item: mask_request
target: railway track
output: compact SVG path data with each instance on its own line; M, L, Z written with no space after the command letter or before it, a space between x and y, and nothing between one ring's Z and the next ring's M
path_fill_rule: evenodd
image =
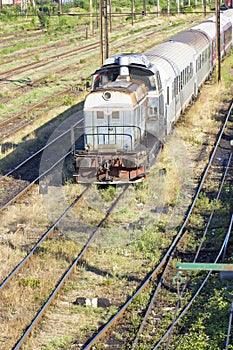
M27 184L21 188L20 189L17 193L13 195L13 197L7 200L0 208L0 212L7 208L8 207L13 203L23 196L25 194L32 188L35 183L42 179L43 179L44 176L48 175L50 171L51 171L62 162L70 155L70 152L68 152L61 158L50 167L44 172L35 178Z
M32 119L29 119L25 118L25 114L27 114L33 111L35 113L38 109L42 110L41 109L45 108L47 114L48 104L51 102L55 99L57 100L59 97L63 97L72 93L77 96L82 94L82 92L80 91L76 92L74 88L72 87L71 87L57 93L45 99L44 100L34 104L22 111L16 115L3 121L0 126L0 127L3 126L0 130L0 143L2 143L7 139L35 122L44 117L44 114L40 114L40 115ZM60 104L62 105L63 101L61 100Z
M64 144L70 144L70 127L65 130L57 131L57 135L51 138L49 142L43 147L31 155L5 174L1 176L0 181L0 188L4 187L3 193L7 192L6 189L9 188L9 193L7 197L1 199L1 203L0 212L16 201L20 198L32 188L34 184L38 182L51 172L58 165L63 162L70 155L70 151L66 152L67 153L62 152L58 156L59 159L51 160L47 159L48 164L50 164L47 168L43 169L43 172L39 174L39 170L41 157L42 153L46 151L51 147L58 147L61 142ZM76 114L72 119L75 126L77 126L82 123L82 119L74 121L78 119ZM17 179L19 179L19 188L16 187ZM12 186L16 192L12 194ZM24 170L26 166L25 172L28 172L28 175L25 175ZM23 177L26 181L21 181Z
M30 29L19 31L15 32L17 33L0 34L1 41L1 49L9 48L10 47L14 47L15 43L10 43L9 45L9 42L22 40L27 39L27 45L31 43L35 43L35 40L28 40L28 38L38 39L38 37L46 34L47 30L39 28L33 28L35 29ZM68 38L57 41L57 37L55 33L54 38L50 33L51 42L53 39L53 42L49 47L52 48L63 43L65 43L73 39L77 40L78 39L82 39L85 37L87 24L83 24L79 23L78 25L74 26L74 28L72 29L79 31L83 30L83 35L79 37L72 35ZM23 54L24 59L26 56L30 55L31 57L31 53ZM47 49L43 46L41 48L44 53ZM13 57L12 60L7 61L7 63L14 62ZM63 25L63 30L65 31L66 29ZM28 34L28 33L30 31L34 33ZM2 44L6 43L8 45L2 45ZM47 48L48 49L48 45Z
M215 198L210 193L210 199L215 201L214 207L202 227L204 231L200 238L197 234L196 239L201 241L196 252L190 253L186 259L193 261L201 260L206 262L206 249L203 256L201 254L201 249L206 238L206 234L210 232L211 225L216 226L216 221L219 221L219 216L214 217L218 201L224 199L220 196L224 186L228 186L232 177L232 155L229 142L229 134L232 138L232 121L229 121L233 107L232 101L229 110L227 114L226 119L214 148L208 164L204 172L192 203L181 227L177 233L171 245L165 253L159 263L137 290L122 306L111 320L103 326L99 332L82 348L86 350L91 349L95 346L99 348L115 348L136 349L144 346L150 344L150 349L158 349L160 345L167 346L163 344L168 338L168 343L172 342L178 344L180 339L172 338L172 332L175 326L181 318L189 309L197 296L203 288L208 280L210 273L206 276L201 286L192 297L187 304L183 306L184 301L182 299L182 310L181 307L181 298L184 297L190 275L184 283L179 278L175 279L177 283L178 297L172 283L172 278L177 273L174 269L174 261L181 256L183 241L192 229L192 216L196 205L200 200L200 196L203 190L206 192L210 170L214 172L213 177L218 179L218 185L219 189ZM208 259L215 262L219 261L229 240L229 228L232 223L232 208L228 208L225 219L228 223L221 241L214 251L210 250ZM151 284L154 286L150 289L151 297L147 309L143 305L141 309L135 301L147 288L151 288ZM145 314L145 317L141 319L141 324L137 331L136 336L131 338L129 335L130 331L134 333L132 326L135 315ZM168 330L164 335L163 327L160 326L165 323ZM219 171L219 159L221 159L221 171ZM222 223L218 222L218 226L223 227L224 219ZM165 308L172 310L172 312L164 312ZM119 341L119 334L121 334L122 341ZM173 320L171 323L171 315L174 314ZM126 328L126 335L122 334ZM122 320L124 312L126 317ZM231 196L230 192L227 196Z
M34 69L46 66L47 65L54 62L54 60L55 60L66 57L65 58L75 55L80 52L85 51L85 53L88 51L93 50L99 47L99 42L95 42L97 43L93 43L85 45L84 45L75 49L69 50L68 51L51 56L48 58L40 60L36 62L34 62L28 63L19 67L14 68L0 73L0 81L2 81L8 79L16 74L18 74L29 70L30 69Z
M12 136L17 132L21 131L26 127L32 124L36 120L43 117L43 113L38 116L29 119L24 116L32 113L36 113L40 109L44 107L46 108L49 102L55 100L60 96L64 96L68 95L74 91L74 87L69 87L59 92L57 92L44 100L33 104L31 104L15 115L5 119L0 122L0 142L3 143L3 141ZM40 61L31 63L0 73L0 80L4 81L4 79L7 79L12 76L26 71L33 68L34 70L49 65L57 59L65 58L70 57L78 53L90 51L97 49L99 47L99 43L98 42L91 44L87 45L62 53L58 55L54 55L50 57ZM133 34L135 39L140 40L144 43L146 37L151 39L151 37L156 36L156 40L160 40L157 33L154 33L154 29L150 29L145 32L145 36L144 35L142 39L140 33ZM36 84L46 78L44 74L40 79L36 79L35 81L29 81L25 80L26 87L30 86L30 89L37 88ZM125 38L123 39L118 39L117 41L113 41L112 45L115 51L121 47L121 49L124 41L125 43ZM21 91L27 93L29 89L25 89L25 84L20 87L16 87L15 91ZM62 71L67 73L71 68L64 67L63 69L59 68L59 75ZM174 28L174 32L178 32L178 27ZM80 92L75 92L75 94L80 94ZM72 68L73 73L75 68ZM12 101L12 95L11 97L11 103ZM126 39L129 40L129 37ZM53 72L56 74L56 71Z
M13 349L17 349L21 348L30 333L35 327L41 318L45 313L67 280L71 276L77 265L81 260L100 230L106 222L113 211L117 205L123 195L127 190L129 186L125 186L122 191L112 203L106 212L104 216L97 226L90 235L81 249L79 253L68 268L60 278L54 288L51 292L49 296L42 306L38 308L36 316L34 317L29 325L24 325L24 329L23 334L17 342L13 347ZM66 210L59 218L41 238L35 245L28 254L3 281L0 287L3 294L3 300L5 295L3 291L11 286L13 276L14 278L14 282L16 278L20 278L22 273L22 269L25 269L25 264L29 262L29 258L38 250L40 246L48 237L54 230L54 229L60 222L79 201L84 193L90 189L86 188L72 203Z
M127 350L127 344L130 344L130 347L133 343L134 337L130 338L129 335L125 336L124 333L124 329L127 328L129 333L130 328L134 322L129 318L127 323L126 324L124 319L119 325L117 320L113 331L115 332L115 336L117 336L117 343L113 336L113 338L109 338L105 341L101 342L101 339L97 346L101 348L101 346L106 347L113 348L113 345L117 350L117 345L121 348L126 348ZM173 299L171 297L170 300L174 299L174 304L177 300L177 295L175 291L176 290L174 285L168 281L168 276L167 278L164 274L164 279L159 281L163 282L161 287L170 287L171 290L171 284L173 287ZM129 304L125 311L124 312L126 316L127 314L128 307L131 308L130 314L137 315L137 314L142 312L143 308L139 305L137 301L137 297L133 300L137 302L136 310L135 310L133 305ZM163 311L161 311L161 310L166 309L166 307L164 303L160 304L160 308L159 315L154 316L153 320L157 318L156 324L159 318L160 320L163 316ZM83 349L88 344L88 340L85 345L78 345L78 343L83 343L79 341L76 341L78 342L73 341L72 346L73 348L78 349ZM151 286L153 292L153 288L157 286L157 275L149 281L149 285L153 285ZM47 316L44 320L43 325L43 331L42 329L43 337L46 332L50 332L47 329L47 320L48 322ZM119 334L118 330L120 329L120 333L123 335L122 338L125 338L126 343L121 343ZM92 332L88 331L87 332L86 340L91 337L91 333L95 332L96 327ZM228 134L230 133L224 133L224 134L225 139L227 146L229 141L228 138ZM220 171L219 162L215 170L217 170L219 175L220 175L219 169ZM112 221L110 221L106 226L110 228L112 225ZM62 300L64 300L66 292L62 292ZM206 255L206 251L209 255L209 251L208 247L205 247L205 253ZM57 328L62 327L62 325L60 325L55 322ZM225 165L224 164L224 168L227 164L223 158L222 161ZM125 299L121 298L121 300L127 300L127 295L129 295L130 294L126 294ZM219 153L216 153L215 158L219 158ZM63 315L63 322L64 324L66 315ZM70 310L72 303L73 302L69 303L69 310ZM156 309L152 308L152 312L154 315L155 310ZM222 145L220 146L224 149L226 145ZM176 271L173 270L173 275L174 277ZM132 333L136 336L135 332L135 328ZM128 279L132 279L132 275L130 278L127 274L128 278ZM140 279L143 280L143 276L140 276ZM62 304L61 308L63 308L65 304ZM143 338L144 334L145 334L143 330L142 336ZM33 348L33 345L29 345L29 347ZM150 274L148 274L147 277L150 278ZM148 288L150 287L145 287L144 291ZM180 248L178 248L179 252L181 252ZM217 252L217 248L213 251ZM92 283L92 287L94 283L94 281L93 280ZM141 291L143 295L143 287ZM54 320L54 316L50 317ZM141 336L139 336L140 342L141 340ZM95 251L92 251L93 256ZM189 253L188 257L192 256ZM141 287L140 287L136 290L140 290ZM76 275L80 273L80 269L79 271ZM151 340L149 343L153 344ZM106 316L103 316L105 320ZM96 264L94 266L97 268ZM73 296L73 301L74 299L74 294ZM110 332L111 335L111 329L109 332ZM13 283L14 279L12 279ZM158 327L162 329L160 326ZM228 145L227 148L229 148ZM177 255L174 256L177 257ZM91 261L93 261L92 258ZM89 206L89 201L88 204ZM83 293L83 288L82 291ZM182 303L183 305L183 300ZM171 322L171 317L170 320Z
M148 278L149 278L148 283L151 284L151 282L154 283L153 281L156 280L157 273L159 273L159 271L157 271L157 272L150 280L150 274ZM13 282L17 279L13 278L9 278L9 283L15 283L17 282ZM36 324L37 321L40 317L38 314L38 318L37 320L37 316L34 320ZM143 285L141 289L141 286L138 290L140 291L140 288L142 292L144 290ZM228 138L227 134L225 136L226 140L226 142L230 141L227 139ZM116 340L113 339L109 342L111 342L111 344ZM25 341L27 337L27 336L25 333ZM125 315L127 312L127 306L126 308ZM129 344L133 341L132 340L131 338ZM118 329L116 328L115 327L114 332ZM120 328L120 332L122 332L122 328ZM217 168L219 171L219 164ZM117 342L119 345L119 338ZM138 309L140 310L138 306L137 307L137 311ZM218 159L219 157L219 153L217 157ZM88 341L87 340L86 347L88 343ZM24 281L24 280L22 277L21 279ZM135 296L134 301L136 298ZM222 146L223 148L225 147L223 146ZM118 322L117 319L116 322ZM90 334L89 337L91 337ZM21 267L20 270L21 272ZM12 276L13 277L16 275ZM156 286L156 281L155 284ZM3 290L5 289L4 287ZM8 286L7 288L9 288ZM145 288L147 288L146 286ZM79 346L78 348L80 348ZM223 161L224 163L224 160ZM130 307L130 304L129 305ZM130 325L129 326L130 328Z
M181 303L182 297L188 285L189 281L191 277L191 274L189 274L185 283L179 296L179 300L177 304L176 309L175 316L172 324L153 348L155 350L159 348L161 344L167 341L167 347L171 343L172 335L175 327L182 318L189 310L193 305L196 300L202 291L205 287L211 276L212 270L206 276L199 287L186 306L181 310L179 310L181 307ZM214 264L218 263L224 256L224 252L228 247L229 240L232 228L233 220L233 214L230 219L229 225L222 243L213 262ZM178 289L180 288L179 284L182 282L178 275L177 280ZM152 304L156 301L152 298ZM134 345L137 343L138 337L137 337ZM178 316L178 309L180 314ZM148 311L152 311L149 308ZM227 339L227 341L229 337L229 333ZM196 257L197 259L197 254Z
M34 253L41 245L45 240L49 238L53 235L55 230L60 223L72 209L80 200L87 190L87 187L71 204L62 214L50 228L42 235L40 239L34 246L27 255L3 280L0 285L0 290L9 284L11 280L16 274L20 269L24 268L24 267Z

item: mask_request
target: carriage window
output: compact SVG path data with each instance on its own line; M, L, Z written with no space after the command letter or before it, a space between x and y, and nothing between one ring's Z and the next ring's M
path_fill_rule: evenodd
M157 112L158 114L157 107L149 107L149 119L153 119L157 117Z
M190 78L194 77L193 76L193 65L194 64L190 63Z
M177 96L178 92L178 78L177 76L174 80L174 97Z
M202 53L202 67L205 61L205 53Z
M162 85L159 72L157 70L156 75L158 83L158 86L159 90L162 89Z
M113 112L112 113L112 119L119 119L119 112L117 111Z
M178 79L178 92L180 92L182 88L181 80L181 76L179 74Z
M104 113L101 111L97 111L97 119L104 119Z
M181 75L180 81L180 85L181 91L183 89L183 85L184 75L182 70Z

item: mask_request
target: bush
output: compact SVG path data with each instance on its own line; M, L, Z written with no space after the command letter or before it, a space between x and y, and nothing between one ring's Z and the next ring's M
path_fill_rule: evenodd
M48 28L49 26L50 19L49 16L49 12L45 11L47 12L45 12L41 10L39 10L37 14L41 27L42 28Z
M22 278L19 283L21 287L22 286L26 287L28 286L32 288L32 289L39 288L41 286L41 282L40 279L28 278Z

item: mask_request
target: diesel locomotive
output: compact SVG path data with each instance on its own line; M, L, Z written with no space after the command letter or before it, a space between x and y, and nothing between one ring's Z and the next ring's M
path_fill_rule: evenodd
M81 138L73 137L73 151L75 162L75 177L77 182L111 184L117 184L142 181L146 174L158 151L171 131L174 124L185 109L197 96L201 86L209 77L216 65L216 23L214 15L202 23L180 33L160 44L143 53L130 54L126 53L113 55L105 60L102 67L93 74L91 91L86 98L84 105L84 124ZM232 46L233 36L233 10L228 10L220 14L220 44L221 58L223 59Z

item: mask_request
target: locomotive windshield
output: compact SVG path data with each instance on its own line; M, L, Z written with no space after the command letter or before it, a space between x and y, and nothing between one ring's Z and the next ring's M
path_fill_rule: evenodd
M116 80L120 73L120 66L112 66L114 67L103 68L95 72L93 76L93 89L94 91L98 89L98 88L102 88L106 83L112 82ZM155 78L154 73L149 70L145 69L141 67L128 66L130 78L132 80L136 80L144 82L144 83L149 90L156 90L156 82Z

